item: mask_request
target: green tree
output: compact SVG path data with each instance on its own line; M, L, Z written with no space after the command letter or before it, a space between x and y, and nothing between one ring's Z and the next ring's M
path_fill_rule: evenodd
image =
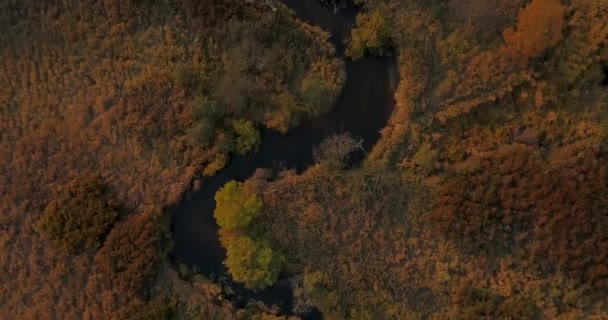
M232 128L237 135L235 148L237 153L241 154L245 154L251 151L255 151L258 147L261 142L261 136L259 132L255 127L252 121L248 120L240 119L231 121Z
M78 181L69 186L66 192L48 204L38 224L38 229L72 253L76 252L82 248L97 249L118 218L118 209L113 205L108 193L107 187L100 177L95 176Z
M277 280L283 259L281 255L274 252L268 243L264 241L257 241L245 236L236 236L229 241L227 248L227 257L225 263L234 280L244 283L248 288L255 289L262 289L273 284Z
M197 121L197 122L191 130L191 134L195 141L203 147L210 147L215 139L216 133L216 127L212 122L204 118Z
M352 29L351 34L351 41L346 51L346 55L354 59L359 59L366 53L370 52L382 55L391 45L389 26L383 14L378 11L375 11L370 14L365 13L357 15L357 27Z
M195 141L202 145L204 147L208 147L212 146L215 140L219 122L223 116L224 113L220 105L215 101L203 96L200 96L193 100L192 105L193 119L194 117L195 122L191 132Z
M232 231L242 229L250 224L253 219L261 214L262 202L255 194L251 194L243 189L243 183L232 180L224 185L215 195L216 205L214 216L219 226L225 230Z
M308 115L312 116L320 114L330 109L334 101L335 94L330 86L323 80L316 75L310 73L302 82L300 90L300 96L304 106L304 110Z
M192 104L194 118L198 120L203 119L207 119L212 122L215 123L220 120L225 114L223 110L221 105L214 100L208 98L204 96L200 96L195 98Z

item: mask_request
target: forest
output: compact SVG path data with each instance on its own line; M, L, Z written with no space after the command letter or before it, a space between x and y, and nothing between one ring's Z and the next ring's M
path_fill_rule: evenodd
M309 319L312 310L328 319L606 319L608 313L608 0L317 0L335 15L357 10L341 56L329 31L304 20L279 0L103 0L99 1L1 0L0 11L0 319ZM373 148L363 151L359 137L349 131L330 135L313 149L313 164L302 172L287 168L260 168L248 180L227 182L214 193L214 216L230 279L259 294L279 283L288 281L294 294L289 313L258 301L236 304L232 287L170 258L178 240L172 232L172 209L192 192L206 188L206 179L217 175L236 158L257 153L268 130L288 137L292 130L331 111L348 79L347 66L367 58L394 61L399 72L392 111Z

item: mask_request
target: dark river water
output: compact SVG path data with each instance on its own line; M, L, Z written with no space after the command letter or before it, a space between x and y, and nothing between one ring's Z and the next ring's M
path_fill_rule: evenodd
M257 168L279 168L294 169L300 173L312 164L312 151L324 138L336 133L350 132L354 137L363 139L364 150L370 150L380 136L379 132L385 125L394 105L393 94L397 81L397 72L393 59L378 59L370 56L354 62L344 58L344 42L354 24L356 13L354 9L342 9L335 13L333 8L315 0L282 0L285 4L296 12L300 19L330 32L332 42L336 47L338 56L345 60L347 78L345 85L332 110L326 114L303 122L298 127L292 128L286 135L269 130L262 130L262 143L257 153L244 156L234 156L227 167L214 176L203 180L201 189L184 199L173 211L172 231L176 242L176 248L172 255L173 261L191 266L195 270L213 279L223 278L222 282L230 286L235 292L234 301L243 304L250 300L258 300L270 305L278 305L286 314L291 310L293 296L291 287L284 281L275 286L260 292L253 292L230 280L224 265L225 252L218 239L218 227L213 217L215 205L214 196L217 190L230 180L244 180L250 177ZM317 314L309 318L320 318ZM358 161L364 156L360 155Z

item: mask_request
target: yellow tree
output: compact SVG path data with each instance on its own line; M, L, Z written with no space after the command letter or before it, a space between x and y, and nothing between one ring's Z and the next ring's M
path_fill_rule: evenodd
M273 284L277 279L281 268L282 256L274 251L266 241L257 241L245 236L238 236L231 239L227 246L227 255L225 263L234 280L244 283L248 288L255 289L262 289Z
M367 52L374 52L380 54L390 46L390 36L388 24L383 14L375 10L372 14L360 14L357 18L357 27L351 31L351 41L346 51L346 55L354 59L359 59Z
M214 216L219 226L225 230L232 231L242 229L248 225L256 217L260 215L262 207L262 201L256 195L246 192L243 188L243 183L232 180L224 185L215 195L216 204L216 208L214 212Z

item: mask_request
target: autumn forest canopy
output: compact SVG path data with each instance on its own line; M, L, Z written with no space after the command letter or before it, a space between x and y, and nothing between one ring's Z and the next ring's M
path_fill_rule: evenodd
M106 0L100 1L0 0L0 319L318 319L423 319L605 319L608 309L608 0L307 0L352 25L345 39L332 38L332 33L277 0ZM302 126L322 126L338 101L354 77L375 81L372 75L350 72L358 64L390 61L396 70L392 109L372 148L364 151L358 132L332 132L311 149L312 161L303 171L284 165L258 169L246 179L230 179L230 165L262 156L273 158L274 149L262 147L270 133L292 144L290 134ZM173 254L181 239L172 226L176 206L199 194L209 194L210 208L191 221L195 231L217 240L223 274L206 274ZM291 292L276 305L263 302L275 287ZM210 180L223 174L228 178L215 190ZM356 104L347 106L353 117L364 115ZM333 46L344 39L344 53ZM354 10L357 18L344 20ZM353 153L365 155L355 162Z

